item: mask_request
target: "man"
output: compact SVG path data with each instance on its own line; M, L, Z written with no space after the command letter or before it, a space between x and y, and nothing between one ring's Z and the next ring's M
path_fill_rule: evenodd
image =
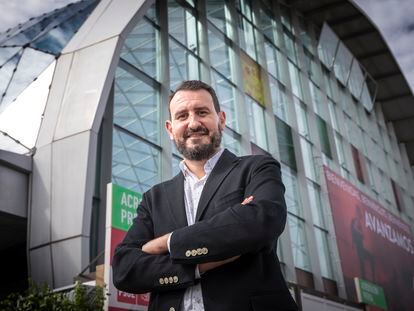
M166 130L185 159L180 164L181 172L171 180L157 185L144 194L138 210L138 215L122 243L117 247L113 260L113 278L115 286L121 290L133 293L151 292L149 310L190 311L240 311L297 310L281 273L275 247L278 236L282 233L286 220L286 208L284 198L284 187L281 181L280 165L270 156L257 156L237 157L229 151L219 148L225 125L225 113L221 111L216 94L211 87L200 81L184 81L170 98L169 105L171 120L166 121Z

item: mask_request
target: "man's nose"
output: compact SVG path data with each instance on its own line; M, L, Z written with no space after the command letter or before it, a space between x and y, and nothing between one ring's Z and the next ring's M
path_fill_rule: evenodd
M191 116L190 114L189 120L188 127L194 129L199 127L200 126L200 122L199 118L196 114L192 114Z

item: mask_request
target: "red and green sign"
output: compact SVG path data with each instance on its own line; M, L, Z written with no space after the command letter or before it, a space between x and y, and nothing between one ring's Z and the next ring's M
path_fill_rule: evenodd
M108 288L108 298L106 302L106 310L111 311L121 311L134 310L147 311L149 300L149 293L141 295L132 294L120 291L115 288L112 281L112 259L116 246L122 241L136 216L139 204L142 198L141 194L114 184L108 184L107 189L107 210L106 233L105 266L105 282Z
M410 226L346 180L325 166L325 174L329 198L333 219L345 286L348 296L351 300L358 301L357 291L355 287L354 277L365 281L360 287L364 303L400 311L413 311L414 297L412 287L414 276L414 240L411 234Z

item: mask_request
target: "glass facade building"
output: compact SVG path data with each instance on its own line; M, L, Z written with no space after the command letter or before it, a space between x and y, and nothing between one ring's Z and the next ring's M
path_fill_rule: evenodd
M160 0L144 2L135 17L125 22L122 36L108 62L108 81L102 81L102 95L96 101L96 113L90 120L92 136L83 146L88 149L83 169L94 166L93 172L85 177L84 201L80 202L83 225L79 230L81 236L82 268L100 255L104 247L105 184L111 182L140 193L177 174L181 156L172 144L164 128L164 122L169 116L167 101L169 95L184 79L199 79L212 85L227 116L227 122L222 146L238 155L269 154L280 161L288 213L286 228L281 238L278 253L286 279L290 284L347 299L326 177L324 171L329 169L383 206L388 211L414 228L414 180L406 149L401 147L392 124L385 119L382 106L377 102L378 82L327 23L317 24L306 16L298 5L288 6L283 1L211 0ZM68 234L44 239L32 238L30 245L32 262L41 255L40 249L50 241L51 261L60 259L59 250L67 247L54 248L53 241L60 241L79 234L67 228ZM36 277L63 286L70 275L44 277L38 272ZM55 137L69 137L73 127L70 120L59 123L68 133L55 132ZM43 161L39 155L38 161L40 168L37 174L41 177ZM45 134L36 143L41 152ZM52 173L52 178L65 178L66 174ZM65 146L55 151L64 157ZM32 218L32 228L42 222ZM81 134L82 126L72 130ZM45 121L42 128L46 131L49 124ZM65 52L76 51L70 45ZM61 106L68 114L72 109ZM89 200L85 193L93 193ZM95 27L100 23L91 21ZM34 186L34 193L40 190ZM33 236L40 233L32 231Z

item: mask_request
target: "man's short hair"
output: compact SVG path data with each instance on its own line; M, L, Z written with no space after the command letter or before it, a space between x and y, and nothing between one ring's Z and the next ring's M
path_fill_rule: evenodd
M183 81L177 88L169 97L169 106L170 104L172 99L178 91L187 90L191 91L206 90L211 96L213 100L214 107L217 113L220 112L220 105L216 94L213 88L209 85L201 81L197 80L186 80L188 81Z

